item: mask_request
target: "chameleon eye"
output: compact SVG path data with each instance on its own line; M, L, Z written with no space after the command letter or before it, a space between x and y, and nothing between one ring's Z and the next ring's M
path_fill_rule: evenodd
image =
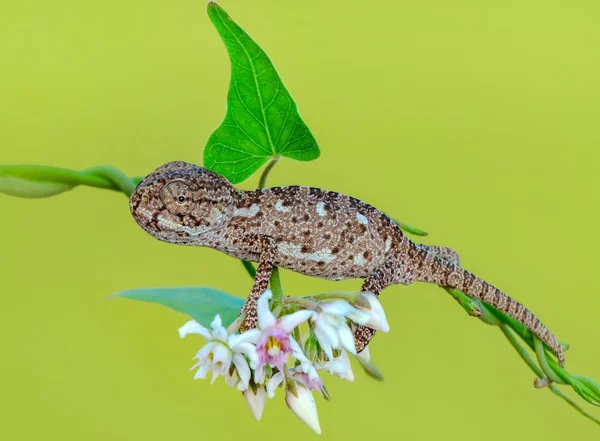
M182 180L175 180L165 185L161 192L161 200L169 212L176 215L184 215L190 212L192 205L192 191L188 185Z

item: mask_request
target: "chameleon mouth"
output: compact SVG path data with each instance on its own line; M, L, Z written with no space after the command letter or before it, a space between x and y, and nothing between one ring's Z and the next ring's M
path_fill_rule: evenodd
M183 226L170 220L159 214L155 218L152 213L147 210L143 208L138 208L137 212L139 213L150 222L156 220L156 227L163 227L162 230L167 230L180 232L184 232L191 236L197 236L207 231L207 228L197 227L199 228L194 228L186 226Z

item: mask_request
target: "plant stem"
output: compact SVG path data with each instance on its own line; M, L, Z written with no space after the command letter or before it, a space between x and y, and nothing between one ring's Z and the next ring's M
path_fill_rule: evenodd
M114 184L117 189L129 196L135 191L136 185L132 178L130 178L118 169L112 166L96 166L98 167L89 168L79 173L82 175L88 175L90 174L106 178Z
M286 297L283 302L287 305L295 305L299 306L304 309L315 310L317 310L317 303L314 301L310 299L301 297Z
M244 260L241 261L244 267L252 279L255 279L256 275L256 270L254 266L251 262Z
M284 296L278 268L274 266L270 282L271 289L273 293L273 304L275 305L280 304Z
M281 157L277 156L272 158L270 162L268 163L261 176L259 182L259 188L264 189L262 188L266 188L269 175L273 168L279 161Z
M521 346L519 342L511 331L508 325L504 324L500 325L501 330L520 356L535 374L541 379L545 378L544 374L541 369L537 366L524 347ZM548 387L553 393L561 398L584 416L600 425L600 420L583 410L580 406L567 396L554 384L549 384Z
M546 354L543 344L539 338L533 335L534 347L535 351L540 367L546 376L553 382L561 384L567 384L562 379L557 376L548 364Z

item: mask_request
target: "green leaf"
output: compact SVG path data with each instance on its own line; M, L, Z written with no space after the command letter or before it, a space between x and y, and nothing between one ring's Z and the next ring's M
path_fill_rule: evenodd
M208 3L208 15L224 42L228 51L232 66L230 85L227 100L227 111L223 121L210 137L204 151L204 166L227 177L232 183L238 183L248 178L272 157L283 156L302 161L316 160L320 153L317 143L309 129L299 116L296 105L265 52L252 39L220 6L213 2Z
M172 287L170 288L145 288L128 290L115 294L110 297L119 297L159 304L181 313L187 314L203 326L208 327L216 314L220 314L224 326L227 326L235 320L245 300L230 295L210 287Z
M396 219L393 219L400 229L411 234L419 236L427 236L430 234L429 233L416 227L407 224Z

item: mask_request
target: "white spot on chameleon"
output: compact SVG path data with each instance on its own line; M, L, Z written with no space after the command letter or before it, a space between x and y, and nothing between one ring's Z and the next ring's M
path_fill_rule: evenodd
M361 266L362 266L365 264L365 260L362 253L359 253L353 257L353 260L354 264Z
M326 216L325 205L325 203L323 202L319 202L316 206L316 210L318 215L322 217Z
M260 208L258 204L254 204L249 208L236 208L234 211L233 216L238 217L249 217L247 218L254 217L259 212Z
M291 208L289 207L285 207L283 204L283 200L280 199L276 201L275 207L276 211L283 212L290 212L291 210Z
M385 244L385 251L386 253L390 250L391 246L392 240L391 236L387 236L387 238Z
M362 215L362 214L357 212L356 215L356 217L359 223L365 225L369 224L368 223L368 220L366 216Z
M281 254L299 259L328 263L336 259L336 258L332 253L331 249L326 248L316 251L312 253L302 253L301 250L302 246L291 243L284 242L277 245L277 249Z

